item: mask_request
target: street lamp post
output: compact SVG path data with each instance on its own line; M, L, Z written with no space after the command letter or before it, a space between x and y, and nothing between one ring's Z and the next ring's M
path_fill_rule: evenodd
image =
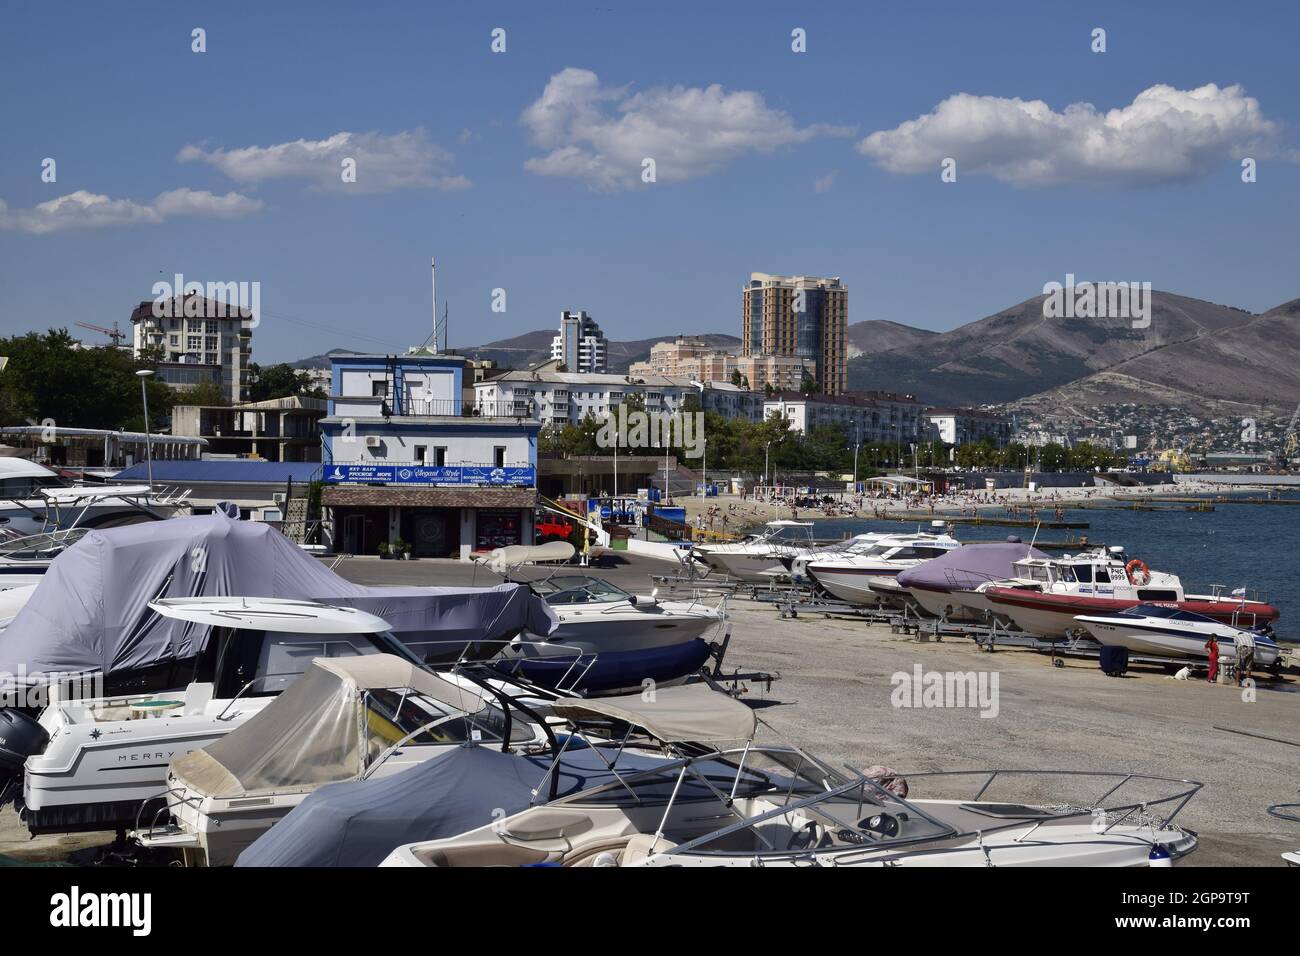
M705 383L691 379L690 386L700 389L700 400L702 460L701 503L702 508L706 504L707 488L707 436L704 424L704 399Z
M765 445L765 453L764 476L763 481L765 491L768 486L769 462L770 445L771 441L769 440Z
M146 380L155 373L149 369L141 369L136 372L141 382L143 411L144 417L144 428L146 440L146 449L148 482L151 492L153 489L151 438L147 400Z

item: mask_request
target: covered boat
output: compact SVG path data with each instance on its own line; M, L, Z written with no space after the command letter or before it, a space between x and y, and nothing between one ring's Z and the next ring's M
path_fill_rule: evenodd
M949 619L984 619L984 609L974 604L967 604L967 597L983 584L1012 577L1015 563L1027 557L1046 558L1045 554L1025 544L1016 537L1011 535L1006 542L981 543L969 544L899 573L897 580L899 585L907 589L921 606L929 613Z
M403 844L452 836L490 823L496 817L526 809L543 789L554 761L550 754L523 756L468 744L435 761L430 761L387 778L332 784L318 789L240 854L235 866L276 867L375 867L394 849ZM558 765L559 795L564 796L615 781L606 759L589 749L566 752ZM622 753L615 764L619 773L633 773L654 766L654 758Z
M216 866L231 865L244 849L302 802L308 794L330 783L392 776L423 762L443 758L468 741L495 743L502 749L545 746L544 730L487 701L483 686L433 673L393 654L314 659L303 675L246 722L204 748L170 759L163 796L169 824L136 830L135 837L148 849L180 849L188 863Z
M466 651L493 654L523 630L545 634L555 627L555 617L543 600L522 585L508 584L484 588L444 587L368 587L350 583L321 564L267 524L237 520L219 511L213 514L90 532L60 555L0 637L0 694L80 675L102 675L106 695L183 687L191 680L194 664L212 628L155 614L147 605L158 598L242 596L313 600L372 613L389 622L396 637L425 660L455 659Z

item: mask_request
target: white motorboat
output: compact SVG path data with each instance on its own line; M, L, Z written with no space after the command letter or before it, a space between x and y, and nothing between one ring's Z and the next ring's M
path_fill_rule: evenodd
M1097 641L1104 646L1125 647L1135 654L1171 658L1207 659L1207 642L1212 635L1219 645L1221 659L1236 660L1238 641L1245 637L1255 644L1254 664L1265 669L1273 667L1279 659L1280 649L1277 643L1265 634L1231 626L1204 615L1163 604L1140 604L1126 610L1107 614L1079 615L1074 618Z
M438 757L467 742L498 743L503 748L545 746L545 731L484 700L485 688L432 673L402 656L382 654L350 657L316 658L287 689L244 723L208 746L169 760L159 824L140 827L130 835L148 850L179 850L187 865L232 865L240 853L307 796L325 784L387 776Z
M159 796L164 786L168 761L215 742L259 712L305 670L313 658L332 658L406 652L389 633L388 622L364 611L312 602L262 598L225 597L160 600L148 606L163 617L213 628L190 684L180 691L51 702L39 716L39 724L48 735L48 746L25 760L20 814L32 833L122 829L135 824L143 802Z
M961 542L951 536L920 533L885 536L868 548L854 552L812 561L807 564L807 571L812 580L834 596L853 604L872 605L879 602L881 595L872 591L872 582L893 583L900 573L929 560L939 557L962 546Z
M790 575L795 584L809 584L809 577L806 566L813 561L834 559L844 555L855 554L870 548L882 539L889 536L890 532L870 532L854 536L846 540L801 554L791 560Z
M188 493L159 493L148 485L73 484L50 468L21 458L0 457L0 527L23 536L36 535L74 527L101 528L171 516L187 506Z
M1248 598L1243 591L1229 595L1220 588L1207 595L1186 594L1178 575L1150 570L1139 560L1128 560L1123 547L1114 547L1055 558L1024 558L1015 562L1015 572L1007 582L993 582L981 592L997 614L1005 615L1024 631L1060 640L1078 627L1077 616L1114 613L1140 603L1167 604L1232 625L1253 627L1268 624L1279 616L1278 608L1265 602Z
M557 574L531 584L559 618L559 624L549 636L526 632L513 640L502 654L506 667L545 687L563 684L567 689L606 693L613 690L641 687L646 679L661 685L679 682L700 669L711 651L705 635L725 621L725 598L713 607L697 599L686 601L659 601L656 595L633 595L602 579L586 575Z
M777 520L766 523L764 532L736 543L695 545L693 553L715 571L743 581L762 582L770 580L771 575L764 572L785 573L785 563L814 548L813 523L788 520Z
M1012 866L1165 866L1195 849L1197 837L1173 821L1202 785L1195 782L1127 773L1003 770L911 775L843 773L798 748L757 745L753 739L759 720L743 703L699 685L662 690L653 703L634 697L556 700L551 711L581 727L584 720L622 722L655 740L678 759L642 769L631 769L584 791L527 808L456 836L399 846L382 863L388 866ZM1022 801L1017 791L1043 792L1047 780L1055 779L1052 803ZM910 796L908 788L920 785L936 794L923 800ZM728 740L744 746L719 747Z

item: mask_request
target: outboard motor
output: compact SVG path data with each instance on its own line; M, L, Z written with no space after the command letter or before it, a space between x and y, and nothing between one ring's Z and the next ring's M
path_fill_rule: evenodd
M49 740L49 734L36 719L14 708L0 709L0 806L9 796L11 781L21 778L25 761L28 756L43 752Z

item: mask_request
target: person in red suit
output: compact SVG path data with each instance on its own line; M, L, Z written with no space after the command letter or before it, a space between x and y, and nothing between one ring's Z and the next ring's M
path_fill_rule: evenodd
M1219 662L1219 646L1217 641L1212 634L1207 644L1209 662L1208 681L1213 684L1217 678Z

